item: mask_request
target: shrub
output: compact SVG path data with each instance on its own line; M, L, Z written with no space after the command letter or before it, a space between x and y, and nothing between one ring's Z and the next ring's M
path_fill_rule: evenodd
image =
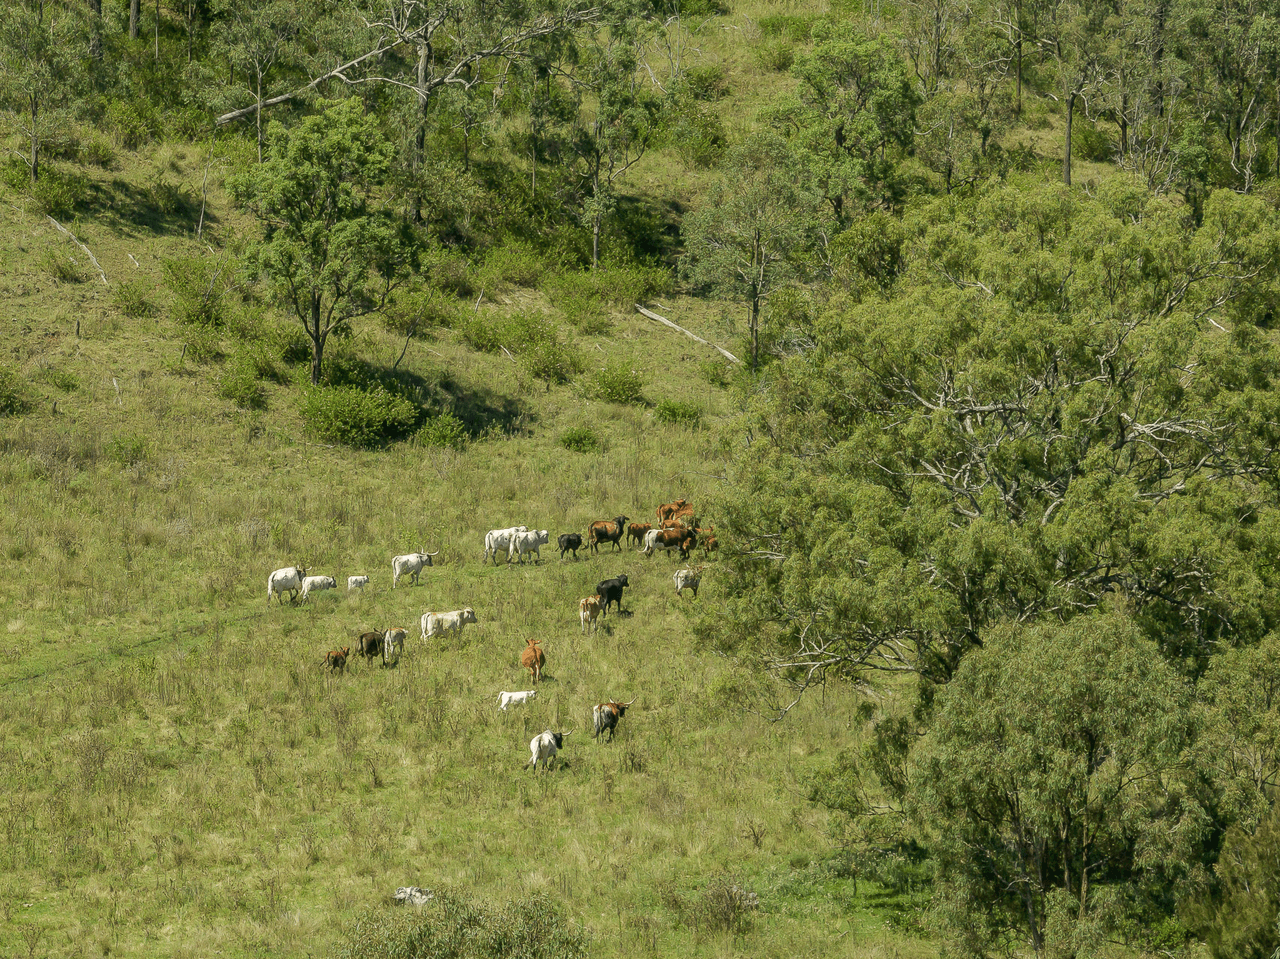
M32 404L27 394L25 383L17 370L9 366L0 365L0 416L8 416L19 415L29 412L32 408Z
M787 39L766 39L757 44L754 48L754 56L758 66L764 71L773 72L784 72L790 69L794 60L794 51L793 44Z
M245 351L238 354L229 361L223 369L218 381L218 394L243 409L261 409L266 407L266 396L265 391L259 380L258 368L252 351Z
M432 287L425 287L403 293L383 311L384 325L388 331L399 335L420 334L433 327L451 328L459 324L464 315L462 304L439 289Z
M108 459L123 467L133 466L144 461L148 455L148 444L146 438L135 436L120 436L112 439L106 444L104 452Z
M1093 122L1078 117L1072 125L1072 154L1080 160L1101 162L1111 160L1115 153L1115 148L1109 136Z
M67 172L45 165L37 182L28 186L28 192L43 213L57 219L68 217L73 214L76 206L83 202L88 191L88 179L79 174Z
M757 21L762 36L782 38L794 42L804 42L809 39L815 18L810 16L790 14L781 14L762 17Z
M674 114L671 120L670 137L678 153L687 164L700 168L714 167L724 155L728 140L723 123L719 116L698 104L688 104Z
M697 427L701 422L701 411L695 404L673 400L663 400L658 403L655 411L659 420L665 423Z
M155 171L148 180L143 191L149 205L157 212L166 216L178 213L188 208L192 201L186 187L169 181L164 171Z
M467 437L465 426L452 412L446 411L434 416L430 416L416 434L415 438L420 445L434 447L447 447L460 448L465 444Z
M345 387L310 387L305 392L302 407L302 417L309 431L319 438L359 448L374 447L407 433L418 420L419 410L408 400L393 395L382 389L367 391Z
M216 328L221 327L226 321L229 309L229 296L235 263L227 257L181 257L164 260L163 264L164 282L173 295L172 314L175 319L184 324Z
M525 959L580 959L588 954L589 937L581 927L564 917L560 904L546 895L537 895L498 906L464 900L449 893L437 892L434 902L420 909L377 910L357 919L347 944L338 950L339 959L370 959L393 956L399 959L503 959L510 956Z
M77 377L69 371L48 366L43 366L38 373L38 377L45 382L64 392L74 392L80 388L80 383Z
M602 304L607 304L630 310L634 304L669 291L671 287L671 274L666 268L630 265L604 267L594 270L550 273L539 286L556 305L576 297Z
M481 277L484 288L491 291L497 287L508 285L534 287L541 276L548 271L542 255L531 245L524 242L517 241L506 243L489 251L481 268Z
M459 297L473 297L479 292L475 285L472 269L465 257L447 248L437 246L430 249L423 255L422 273L430 278L432 284L444 291Z
M113 299L118 309L127 316L134 318L140 318L152 316L157 312L156 306L150 301L149 296L152 286L142 281L124 281L116 287L113 293Z
M79 263L73 255L62 247L54 247L46 250L42 260L42 268L47 274L56 280L66 283L81 283L85 281L86 276Z
M15 191L21 192L25 191L30 182L30 170L26 162L17 156L11 156L0 163L0 177L7 186Z
M475 316L462 328L464 339L474 349L486 352L497 352L505 348L535 377L548 382L564 383L582 369L582 361L576 350L562 340L557 324L540 311L507 315L495 319L492 314Z
M727 70L722 64L701 64L687 69L682 80L682 86L694 100L717 101L728 95L730 90L727 78Z
M558 439L558 444L568 450L583 453L590 453L602 450L603 445L600 439L590 427L573 427L562 433Z
M751 912L759 907L759 895L747 890L731 877L721 877L709 882L702 897L701 910L708 926L713 931L725 932L741 936L751 929Z
M163 123L157 111L144 99L127 101L112 100L107 103L104 110L104 119L106 127L114 133L123 149L133 150L159 137L163 128Z
M199 363L206 364L221 359L223 355L221 337L217 329L208 325L191 325L186 329L184 339L184 355Z
M108 169L114 166L117 160L117 155L115 149L107 139L99 134L95 134L87 145L82 149L82 158L84 162L104 169Z
M601 399L618 404L641 404L645 401L642 393L643 381L639 373L624 363L612 363L593 372L589 378L589 392Z

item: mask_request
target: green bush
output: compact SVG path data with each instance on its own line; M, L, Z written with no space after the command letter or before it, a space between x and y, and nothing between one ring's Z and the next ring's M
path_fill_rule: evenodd
M673 400L663 400L658 403L655 410L658 419L664 423L696 427L701 423L701 411L695 404Z
M220 360L223 356L221 335L217 329L208 325L194 324L187 327L184 332L184 355L195 362L205 364Z
M163 265L164 283L174 296L171 311L173 318L183 324L215 328L221 328L227 320L230 305L229 294L232 287L235 263L227 257L180 257L164 260Z
M693 99L703 101L718 101L730 93L726 68L719 64L700 64L688 69L682 79L681 86Z
M794 60L794 47L791 41L784 39L765 39L755 46L753 52L757 64L762 70L770 72L784 72L790 69Z
M380 389L367 391L345 387L310 387L305 391L302 407L302 416L308 430L319 438L359 448L375 447L409 432L417 421L420 410L409 401Z
M520 241L510 241L489 251L480 270L483 288L491 292L498 287L512 285L533 288L548 269L543 256L530 244Z
M149 300L149 294L152 289L151 285L142 281L125 281L117 285L113 293L113 300L118 309L127 316L134 318L140 318L152 316L157 312L157 307Z
M146 460L148 456L149 448L147 440L143 437L135 436L120 436L112 439L106 444L104 452L108 459L123 467L133 466Z
M461 899L450 893L437 892L435 901L422 908L373 910L356 920L348 941L338 952L339 959L510 959L585 959L591 941L583 929L566 918L558 902L542 894L497 906Z
M434 246L423 254L422 267L422 274L429 277L433 286L458 297L469 298L475 297L479 291L476 286L471 266L465 257L446 247Z
M1115 154L1115 147L1107 133L1093 122L1077 117L1072 126L1072 148L1073 156L1081 160L1101 162L1113 159Z
M588 392L600 399L619 404L644 404L643 381L639 373L624 363L611 363L605 367L594 371L589 375Z
M28 186L28 192L43 213L57 219L69 217L84 200L88 191L88 179L77 173L62 171L45 164L41 169L40 178L36 183Z
M32 403L28 396L25 384L17 370L9 366L0 365L0 416L8 416L19 415L29 412L32 408Z
M557 324L541 312L527 312L494 318L492 314L475 316L463 326L463 337L472 348L484 352L498 352L505 348L534 376L545 381L560 383L566 382L583 368L581 357L571 345L563 341Z
M781 14L762 17L757 21L762 36L781 38L794 42L804 42L809 39L815 19L811 16L790 14Z
M39 379L64 392L70 393L80 389L79 379L69 371L48 366L43 366L37 374Z
M159 213L167 216L182 212L193 204L193 199L185 186L171 182L163 171L157 170L152 173L142 191L149 206Z
M30 182L30 170L23 158L16 156L11 156L0 162L0 178L11 190L24 193Z
M557 305L576 297L621 308L630 311L636 303L670 291L672 282L670 273L666 268L634 265L619 266L615 265L592 270L549 273L538 286Z
M134 150L159 138L163 130L163 122L158 112L144 99L136 99L131 101L111 100L104 107L104 121L107 128L114 133L123 149Z
M388 331L399 335L422 334L432 328L451 328L459 324L465 315L463 304L439 289L430 286L404 292L383 310L384 326Z
M82 158L85 163L104 169L108 169L116 165L117 157L115 149L107 139L100 134L95 134L82 151Z
M558 439L558 444L568 450L583 453L591 453L600 451L603 447L603 443L594 431L588 427L573 427L562 433Z
M727 147L728 138L722 121L717 114L696 103L683 105L670 119L670 140L681 157L687 164L700 168L714 167L721 159Z
M452 412L446 411L437 415L429 417L415 435L415 439L420 445L432 447L446 447L461 448L468 439L464 424Z
M253 354L257 351L244 351L233 357L224 367L218 380L218 394L242 409L261 409L266 407L266 395L259 376L257 362Z

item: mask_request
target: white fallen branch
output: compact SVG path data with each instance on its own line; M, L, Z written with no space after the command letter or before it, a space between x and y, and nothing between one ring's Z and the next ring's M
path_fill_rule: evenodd
M73 234L65 228L52 217L47 215L47 218L54 226L58 230L77 244L93 264L98 271L104 285L109 285L106 275L97 260L87 246L83 243Z
M671 328L704 345L711 347L728 359L737 364L742 363L736 356L724 349L702 338L667 319L635 303L636 309L642 314Z

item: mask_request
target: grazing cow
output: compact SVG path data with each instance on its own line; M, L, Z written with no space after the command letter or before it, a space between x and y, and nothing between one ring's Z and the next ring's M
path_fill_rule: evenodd
M549 530L517 531L511 538L508 554L508 563L510 563L513 557L517 557L520 563L524 563L524 556L530 553L537 557L537 561L540 562L540 546L549 543Z
M353 575L347 577L347 585L348 591L357 589L362 590L369 583L369 577L366 575Z
M606 615L609 603L616 603L618 612L622 613L621 602L623 589L629 585L626 574L621 574L614 578L597 583L596 592L602 600L602 615Z
M300 596L300 602L305 602L308 598L310 593L333 589L336 589L336 582L334 578L330 576L308 576L303 579Z
M612 741L619 721L625 714L626 709L635 702L635 697L629 703L621 703L614 701L593 706L594 733L593 738L598 738L602 732L608 731L609 737L608 741Z
M408 632L406 628L400 627L392 627L385 631L382 648L384 668L389 668L397 665L407 639Z
M413 585L417 585L420 572L424 568L433 566L432 559L439 551L435 553L425 553L421 552L396 556L392 558L393 572L393 589L395 588L400 577L406 575L410 577Z
M511 705L526 704L536 698L537 690L529 690L527 691L508 692L506 691L500 692L499 703L499 708L504 711Z
M483 562L487 562L492 555L494 565L497 565L497 557L499 549L508 554L508 562L510 562L510 552L511 540L515 533L527 531L527 526L523 525L509 528L490 530L486 535Z
M422 640L450 631L461 634L463 627L466 623L478 623L473 608L468 607L464 609L441 613L427 612L421 618Z
M652 524L644 523L630 523L627 528L627 545L630 546L633 541L639 544L643 544L644 535L653 528Z
M368 661L382 653L384 638L384 633L375 631L361 633L357 638L357 651Z
M691 590L695 599L697 596L702 572L705 567L700 566L693 568L685 568L677 570L673 575L676 591L678 596L682 595L683 589L687 588Z
M682 528L675 529L658 529L650 530L645 536L644 547L640 550L647 558L651 558L657 548L667 551L677 548L680 552L682 559L688 560L688 551L696 546L697 538L693 530Z
M322 665L326 666L331 672L344 672L350 652L350 647L344 647L340 650L332 650L327 653Z
M581 534L573 533L565 533L558 536L558 546L563 560L565 552L572 551L577 560L576 551L582 547L583 542Z
M534 638L527 640L527 644L521 655L521 666L529 670L535 684L540 680L545 663L545 654L538 644L541 640Z
M282 606L282 593L288 590L291 594L291 603L296 601L297 595L306 576L307 568L299 566L278 569L272 572L268 577L267 607L274 593Z
M709 556L710 552L718 550L718 542L712 528L704 529L699 528L695 530L699 540L704 550L704 556Z
M660 524L672 520L679 520L687 517L681 525L690 525L693 514L693 507L682 498L672 503L660 505L657 509L656 514Z
M607 541L611 543L621 551L623 548L620 543L628 517L624 515L620 515L611 522L607 521L596 521L591 524L588 531L588 542L592 552L598 552L599 543Z
M584 634L598 626L598 619L602 611L602 600L600 595L594 595L580 600L580 618Z
M544 771L550 769L550 764L563 745L564 738L568 736L570 732L556 733L549 729L534 737L530 742L531 758L525 767L533 766L535 773L540 762L543 767Z

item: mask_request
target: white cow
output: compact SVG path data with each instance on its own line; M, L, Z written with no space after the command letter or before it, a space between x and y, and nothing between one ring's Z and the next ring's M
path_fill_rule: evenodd
M439 550L435 553L425 553L421 552L396 556L392 558L393 572L393 590L401 576L406 575L410 577L414 585L418 585L418 577L423 568L432 566L432 557L439 554Z
M699 566L695 568L684 568L676 570L673 576L677 594L682 596L682 590L686 588L691 590L696 599L704 566Z
M461 633L463 626L467 623L476 624L477 620L473 609L469 607L464 609L444 613L428 612L421 617L421 637L424 642L429 637L439 635L447 631Z
M348 577L347 582L348 591L356 589L362 590L369 583L369 577L366 575L353 575Z
M496 558L499 550L503 551L508 553L508 563L510 559L509 554L512 536L517 533L527 531L527 526L522 525L505 529L493 529L486 534L484 555L482 561L487 562L492 555L494 566L497 562Z
M531 758L526 764L526 768L532 766L536 772L539 763L541 763L544 770L550 769L550 764L563 744L563 739L571 733L555 733L548 729L535 737L530 741Z
M540 563L540 546L549 543L549 530L518 531L511 537L508 554L508 563L511 563L512 557L519 556L519 562L523 563L525 554L530 553L534 554Z
M407 637L407 629L400 627L392 627L385 631L382 644L383 662L383 667L394 667L398 662Z
M268 607L273 593L277 598L282 605L282 593L289 590L291 597L291 602L295 601L307 571L305 567L296 566L278 569L269 574L267 590L267 603Z
M500 693L499 704L500 709L505 711L509 705L517 704L526 704L536 698L537 692L536 690L510 692L504 691Z
M304 603L308 598L310 593L317 592L325 590L336 589L336 582L333 576L306 576L302 582L300 600Z

